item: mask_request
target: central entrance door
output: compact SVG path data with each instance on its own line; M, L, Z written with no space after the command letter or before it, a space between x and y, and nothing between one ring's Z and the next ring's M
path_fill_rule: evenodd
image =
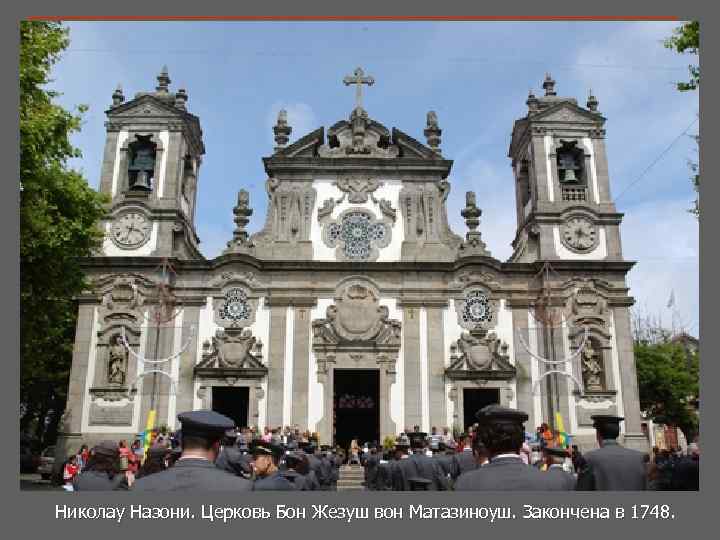
M485 406L493 404L499 404L499 389L471 389L465 388L463 391L463 408L464 418L463 431L466 431L468 427L477 422L476 413Z
M346 449L350 446L352 439L357 438L360 445L366 442L375 442L380 443L380 405L379 401L380 373L378 369L334 369L333 423L334 443Z
M249 393L249 387L224 387L212 386L212 410L229 417L234 420L238 428L247 427L248 423Z

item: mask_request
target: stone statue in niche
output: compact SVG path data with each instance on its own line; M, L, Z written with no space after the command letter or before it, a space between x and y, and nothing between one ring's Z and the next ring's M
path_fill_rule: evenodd
M589 342L582 352L582 364L583 380L586 391L600 391L604 390L603 383L603 369L600 364L597 351L592 346Z
M153 190L151 181L154 177L156 145L150 141L151 135L144 136L140 135L136 135L137 140L129 145L131 158L130 163L128 168L130 189L132 190L149 191Z
M127 371L128 352L123 343L120 335L116 335L112 337L110 345L108 349L108 359L107 382L116 385L121 385L125 384Z

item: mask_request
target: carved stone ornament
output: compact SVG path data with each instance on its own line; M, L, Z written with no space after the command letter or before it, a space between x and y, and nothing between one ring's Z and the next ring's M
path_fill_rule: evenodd
M226 329L218 329L211 342L206 341L203 346L202 360L195 367L196 375L203 376L249 378L259 378L267 375L267 369L262 362L262 344L257 338L253 336L251 330L238 328L228 328Z
M399 156L400 150L398 146L390 142L390 133L387 128L369 118L367 112L359 106L352 111L348 121L343 120L333 125L328 131L328 142L318 148L318 156L332 158L339 157L380 158L395 158Z
M310 182L282 182L276 178L270 176L265 184L269 199L265 225L262 230L250 236L249 242L254 245L268 245L278 242L294 242L309 241L312 218L312 210L315 203L316 191Z
M497 321L498 300L492 300L487 292L478 288L473 288L466 291L464 297L458 302L456 302L456 309L458 316L458 323L464 328L469 330L484 329L488 329L494 327Z
M401 336L401 324L399 320L389 319L388 307L379 305L379 296L369 285L357 280L348 284L343 288L340 296L335 299L335 304L328 307L326 313L326 318L313 321L313 345L320 347L345 343L362 343L371 341L380 346L386 346L399 349Z
M568 299L567 308L568 318L577 326L584 324L597 324L601 326L605 326L607 317L608 307L606 298L600 293L596 284L596 280L589 278L574 278L573 290Z
M480 329L462 333L459 339L451 344L450 349L451 353L450 364L446 370L446 376L451 379L460 380L468 380L481 379L485 380L510 379L514 377L516 372L514 367L510 362L508 352L508 345L504 343L493 333L488 334L486 330Z
M343 191L348 202L352 204L362 204L367 202L369 197L381 184L378 180L367 178L351 177L353 178L341 178L335 182L335 186L342 191Z
M327 246L336 248L336 256L338 260L372 261L378 258L380 249L388 246L391 240L391 225L385 221L378 221L372 213L365 209L352 208L345 211L339 215L337 219L328 221L323 228L323 240Z
M139 316L146 295L145 291L148 285L153 285L145 278L122 274L99 277L93 284L93 289L102 295L101 308L103 314L123 312L133 317Z

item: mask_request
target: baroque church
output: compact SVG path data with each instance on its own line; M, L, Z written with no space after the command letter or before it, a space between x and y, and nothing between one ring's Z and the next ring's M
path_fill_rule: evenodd
M175 429L177 412L211 408L232 417L239 426L293 426L319 433L320 443L347 445L351 438L377 442L413 427L465 430L480 407L494 402L528 412L528 432L545 421L553 427L560 412L566 432L584 449L596 445L591 414L623 415L622 436L627 447L644 448L635 368L626 277L633 264L622 257L619 214L612 202L606 155L604 121L593 95L583 108L575 98L558 96L550 74L543 81L544 95L527 97L527 114L514 122L508 155L516 190L517 225L511 258L500 262L485 248L480 229L481 210L473 192L467 192L461 213L468 230L461 235L449 228L447 209L452 161L442 153L439 119L428 111L423 143L397 128L388 129L362 107L362 91L375 81L359 68L342 80L356 89L356 103L347 120L302 135L289 145L292 128L282 110L273 129L276 145L269 156L262 158L266 174L267 213L263 228L251 234L246 228L253 211L248 192L240 188L233 213L235 229L223 253L211 261L201 254L195 224L197 193L205 150L200 120L188 110L188 92L173 90L165 67L153 92L140 92L127 101L120 87L112 94L99 190L111 198L103 225L105 235L101 251L82 262L90 285L80 298L67 408L61 422L61 444L70 449L102 439L132 439L144 430L151 410L157 425Z

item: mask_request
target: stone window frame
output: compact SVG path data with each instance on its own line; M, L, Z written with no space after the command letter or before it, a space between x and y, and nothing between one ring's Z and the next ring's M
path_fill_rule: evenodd
M338 261L365 262L372 262L378 260L380 253L380 249L387 247L392 242L392 232L393 224L385 215L378 219L373 211L365 207L352 207L343 211L334 219L325 219L322 230L322 239L325 245L330 248L335 248L335 256ZM344 242L338 240L334 242L329 239L329 230L332 225L340 225L347 215L355 213L361 213L369 216L371 225L380 223L384 225L385 229L385 236L380 240L371 240L369 256L364 259L349 258L345 253L345 247Z
M134 129L129 129L127 137L120 148L118 175L118 179L116 195L125 195L130 191L129 180L129 173L128 169L129 163L130 145L136 141L138 136L150 136L150 140L155 146L155 167L153 173L153 180L152 189L148 195L153 198L159 198L158 191L163 153L166 149L159 135L161 131Z

